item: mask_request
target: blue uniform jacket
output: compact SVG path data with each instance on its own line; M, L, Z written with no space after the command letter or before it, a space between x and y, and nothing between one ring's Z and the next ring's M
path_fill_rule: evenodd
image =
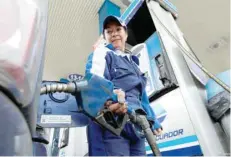
M115 48L111 45L97 47L94 52L89 55L88 60L86 66L86 74L89 73L94 74L107 79L113 82L115 89L120 88L125 91L126 97L126 102L137 112L147 115L147 118L153 125L152 129L162 128L156 117L154 112L150 106L149 101L147 94L145 90L146 84L146 79L143 74L140 70L138 66L140 62L136 56L128 55L120 51L113 49Z

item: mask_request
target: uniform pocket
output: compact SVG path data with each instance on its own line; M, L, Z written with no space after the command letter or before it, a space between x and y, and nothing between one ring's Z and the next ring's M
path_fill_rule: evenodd
M133 73L128 69L130 68L123 66L119 65L121 66L116 66L111 70L113 70L112 75L114 79L117 79L125 77Z

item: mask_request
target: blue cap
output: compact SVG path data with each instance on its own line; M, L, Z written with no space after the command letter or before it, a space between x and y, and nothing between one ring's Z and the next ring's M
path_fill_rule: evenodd
M116 16L111 15L107 17L106 17L103 23L103 32L105 28L106 28L107 24L113 21L118 23L126 29L127 29L127 27L124 21L120 18Z

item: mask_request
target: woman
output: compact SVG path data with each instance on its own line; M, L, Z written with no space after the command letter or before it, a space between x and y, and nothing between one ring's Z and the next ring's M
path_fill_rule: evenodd
M145 93L146 79L140 71L138 67L138 58L130 54L125 51L125 44L128 36L127 32L127 28L120 18L113 16L109 16L104 20L103 27L103 36L106 41L108 45L104 46L100 46L96 48L94 52L89 56L88 61L86 67L86 73L91 73L100 76L109 80L113 82L115 91L113 91L117 94L121 94L124 90L125 96L126 104L132 107L137 113L147 115L147 119L153 124L153 130L154 134L159 134L162 129L160 125L156 119L155 120L155 115L149 104L146 92ZM146 155L145 146L145 139L141 137L136 134L136 128L132 123L128 122L125 127L120 136L115 136L110 132L102 128L97 124L92 121L88 128L89 155L92 156L138 156L142 156ZM109 107L110 110L116 114L123 114L127 112L127 107L118 103L113 103L108 101L104 104Z

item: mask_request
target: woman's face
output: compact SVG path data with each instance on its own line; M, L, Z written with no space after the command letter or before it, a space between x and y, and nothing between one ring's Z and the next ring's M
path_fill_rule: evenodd
M120 49L122 51L126 50L125 49L125 44L127 39L127 35L128 36L126 31L124 27L120 25L116 22L109 22L111 23L107 24L106 29L104 31L104 35L107 42L107 43L111 43L116 49Z

